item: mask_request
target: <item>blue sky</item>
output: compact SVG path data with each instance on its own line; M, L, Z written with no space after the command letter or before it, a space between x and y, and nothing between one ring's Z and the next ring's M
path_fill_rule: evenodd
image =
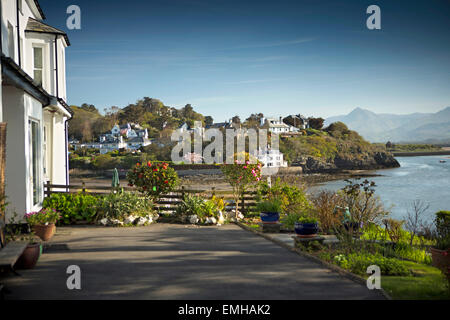
M47 18L46 22L67 32L73 45L66 52L68 99L69 104L92 103L102 110L113 105L123 107L145 96L161 99L168 106L181 107L190 102L202 114L211 115L218 122L239 114L243 119L252 113L261 112L268 116L274 116L301 113L307 116L329 116L347 113L357 107L365 108L378 113L392 113L435 112L450 105L450 4L448 0L412 1L316 0L278 1L190 0L129 1L39 0ZM66 26L66 8L72 4L80 5L82 15L82 30L68 30ZM375 3L381 7L382 30L367 30L366 25L366 7Z

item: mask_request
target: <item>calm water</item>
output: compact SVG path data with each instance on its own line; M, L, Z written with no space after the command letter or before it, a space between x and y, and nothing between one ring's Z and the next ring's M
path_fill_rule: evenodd
M406 216L408 205L416 199L420 199L430 205L427 215L429 222L434 219L434 213L440 210L450 210L450 156L425 156L421 157L401 157L397 158L401 166L400 168L383 170L376 171L376 173L384 176L369 178L367 179L377 183L376 192L384 202L386 209L392 205L391 213L393 218L401 219ZM321 185L318 187L333 190L337 190L346 185L345 181L332 181ZM439 160L446 160L446 163L440 163Z

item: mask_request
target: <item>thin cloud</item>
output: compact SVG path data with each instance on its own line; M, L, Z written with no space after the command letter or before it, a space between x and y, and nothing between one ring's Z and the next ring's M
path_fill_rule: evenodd
M267 48L272 47L289 46L304 43L310 42L316 39L312 38L303 38L301 39L297 39L285 41L270 42L264 43L258 43L241 46L233 47L228 49L239 49L258 48Z

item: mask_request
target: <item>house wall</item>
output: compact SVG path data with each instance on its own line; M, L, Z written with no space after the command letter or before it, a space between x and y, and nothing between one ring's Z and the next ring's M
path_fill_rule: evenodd
M20 90L13 87L4 87L2 97L3 102L4 120L8 123L7 132L6 170L5 174L6 182L6 193L8 205L7 210L7 220L11 217L14 212L18 213L18 218L22 218L25 213L40 209L43 198L43 188L40 186L40 203L34 207L32 197L33 197L31 176L30 155L29 125L28 124L29 118L37 121L40 125L40 131L42 134L43 120L42 104L34 98ZM43 156L41 152L38 162L38 180L43 183ZM40 135L38 142L39 149L42 150L42 135Z

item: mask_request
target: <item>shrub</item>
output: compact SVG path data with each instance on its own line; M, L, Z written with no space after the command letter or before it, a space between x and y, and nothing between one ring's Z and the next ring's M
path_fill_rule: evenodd
M403 262L397 259L393 258L387 258L380 255L365 254L357 253L352 253L346 256L341 255L335 256L335 262L343 268L347 269L354 273L361 275L367 275L366 271L369 266L373 265L377 265L381 270L381 275L404 276L410 275L410 271Z
M221 168L226 180L232 187L235 205L235 211L236 219L238 214L239 198L242 197L245 192L251 186L257 182L261 181L261 171L262 165L258 160L254 161L257 163L251 163L250 155L246 152L243 156L244 160L245 159L244 163L240 163L237 159L234 164L224 164ZM235 154L234 157L239 158L241 154Z
M153 164L149 161L145 166L138 163L128 172L127 177L130 186L136 186L139 192L151 197L155 200L161 195L168 193L174 190L178 183L178 176L174 169L164 162L162 163Z
M437 248L442 250L446 250L450 248L450 211L440 211L435 214L436 235L437 235L436 243L437 241L436 246Z
M311 201L315 208L316 215L320 222L322 231L326 233L333 233L337 229L341 227L343 218L341 211L335 209L338 207L342 207L343 203L342 199L337 193L330 191L323 190L311 196Z
M270 189L265 181L260 188L260 192L262 196L269 200L277 200L281 201L281 207L279 212L285 214L290 214L298 212L302 212L313 208L312 204L308 200L304 189L300 188L296 186L281 182L280 178L277 179Z
M219 207L215 200L205 200L198 196L192 195L185 195L184 200L177 206L176 214L183 219L184 221L186 217L194 215L198 218L201 223L205 222L206 218L211 217L217 218L218 216Z
M386 228L386 230L392 242L396 243L397 244L400 240L402 236L402 226L404 223L404 221L397 220L393 219L384 219L383 222Z
M97 212L96 220L98 221L104 218L115 219L122 221L131 215L144 217L153 214L153 203L150 197L143 197L131 192L119 192L117 193L112 193L99 199L97 206Z
M53 209L61 213L61 219L58 223L68 225L78 221L85 221L89 223L94 221L96 213L97 198L89 194L77 193L79 194L58 194L56 193L44 199L43 207Z

